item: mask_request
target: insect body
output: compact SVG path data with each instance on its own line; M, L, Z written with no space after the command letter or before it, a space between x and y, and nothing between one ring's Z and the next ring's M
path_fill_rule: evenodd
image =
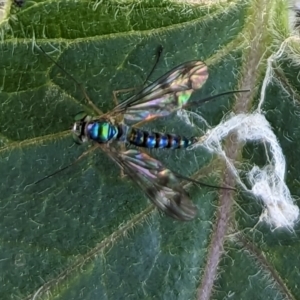
M73 132L75 140L82 142L90 140L101 144L111 142L115 140L120 142L124 142L135 146L147 148L172 148L170 149L186 148L196 142L197 142L197 138L188 138L177 135L155 132L151 132L128 126L124 124L114 125L108 120L95 120L90 116L86 115L80 120L75 123L73 128Z
M172 112L186 106L193 91L202 87L208 77L207 67L202 61L192 61L181 65L167 73L154 83L144 89L139 93L120 104L111 112L103 116L95 118L85 115L79 114L73 128L73 134L78 141L85 141L89 139L93 140L99 143L105 143L115 139L132 144L136 146L150 148L185 148L197 141L194 138L190 139L174 135L153 132L153 133L124 125L128 123L136 123L144 120L149 121L155 118L169 115Z
M235 93L238 91L231 91L189 103L191 95L194 90L201 88L208 78L207 66L202 61L191 61L182 64L170 71L135 95L116 106L113 110L100 116L92 117L81 113L76 116L74 125L72 129L73 137L77 143L93 142L121 167L124 171L145 193L152 202L160 209L172 217L184 221L191 220L197 215L197 209L179 183L183 179L198 183L166 168L161 162L136 149L121 152L115 145L120 142L146 148L185 148L196 142L198 138L188 138L175 135L140 130L137 125L169 114L179 109L194 106L198 106L212 99L225 94ZM51 176L73 165L73 163L46 177ZM92 107L97 109L95 105L88 99ZM201 183L200 184L216 188L221 188Z
M186 148L198 141L198 139L193 137L191 138L187 138L183 136L165 133L153 132L144 131L139 129L132 128L130 131L129 143L139 147L154 148L169 148L171 149Z
M125 123L136 123L144 120L148 121L158 117L166 116L177 109L185 107L193 91L201 87L206 81L208 74L206 65L199 61L193 61L180 65L134 96L115 107L110 113L97 117L93 117L86 115L78 114L72 130L74 139L79 143L92 141L98 144L125 172L128 176L140 186L156 206L174 218L182 220L191 220L196 216L197 210L185 191L180 185L181 176L164 167L159 161L137 150L131 150L121 153L112 147L108 148L102 145L116 142L123 142L144 148L185 148L197 141L194 137L190 139L176 135L145 131Z

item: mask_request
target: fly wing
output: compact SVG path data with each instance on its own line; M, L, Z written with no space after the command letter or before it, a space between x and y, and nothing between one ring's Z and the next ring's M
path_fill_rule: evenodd
M191 61L182 64L173 69L132 97L131 97L115 107L111 114L123 113L125 122L135 123L144 120L149 120L158 117L166 116L175 110L185 107L189 100L193 91L202 88L208 77L208 73L207 66L201 61Z
M162 165L162 163L146 154L142 153L137 150L129 150L125 152L117 152L115 149L102 147L111 158L118 163L118 164L125 172L144 192L148 197L159 209L175 219L186 221L194 219L197 213L197 208L191 201L187 193L180 185L179 177L174 173Z

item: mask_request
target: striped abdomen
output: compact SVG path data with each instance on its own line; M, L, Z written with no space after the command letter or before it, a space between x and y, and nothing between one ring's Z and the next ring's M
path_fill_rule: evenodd
M129 143L139 147L152 148L172 148L170 149L186 148L196 142L198 140L195 138L187 138L182 136L170 134L154 132L150 132L142 130L136 128L132 128L128 134L128 141Z

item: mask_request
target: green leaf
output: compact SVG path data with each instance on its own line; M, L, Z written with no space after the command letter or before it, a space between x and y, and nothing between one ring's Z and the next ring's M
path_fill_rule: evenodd
M192 121L198 125L193 127L175 115L147 124L145 128L174 132L188 136L201 135L221 122L225 115L253 112L257 108L263 89L265 96L261 112L271 124L287 162L286 183L292 195L299 195L300 116L299 53L299 37L293 35L288 4L284 1L228 1L204 4L175 1L61 1L36 1L26 1L22 7L17 7L10 1L0 6L1 30L0 55L0 223L0 241L1 299L255 299L300 299L299 284L300 279L298 225L291 231L260 220L264 205L239 185L239 192L212 189L191 185L184 185L199 210L197 218L190 222L178 222L159 213L133 182L121 175L118 166L99 150L74 144L69 130L75 114L83 110L94 114L79 86L34 45L39 45L64 69L83 85L88 95L101 111L107 112L115 106L113 91L134 87L139 88L152 68L158 46L163 45L163 55L150 80L155 79L181 63L190 60L204 60L209 67L209 79L203 88L193 96L197 99L230 90L250 88L252 92L219 98L193 110ZM152 151L153 155L173 170L209 184L234 186L236 179L219 155L208 152L203 146L187 151ZM271 155L263 144L255 142L246 145L235 141L235 137L229 135L223 144L225 151L234 164L245 171L255 165L264 166ZM75 161L84 151L91 151L71 167L37 184L32 183ZM118 102L129 96L121 93Z

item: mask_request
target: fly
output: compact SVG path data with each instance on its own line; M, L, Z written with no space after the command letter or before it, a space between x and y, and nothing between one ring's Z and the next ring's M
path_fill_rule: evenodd
M184 179L204 186L235 190L231 188L208 185L183 176L165 167L160 161L137 149L122 151L115 146L119 143L135 146L139 148L150 148L173 149L186 148L197 142L200 138L192 137L188 138L180 135L156 132L151 132L138 128L137 125L168 115L178 110L200 105L220 96L240 92L245 92L249 90L229 91L192 102L189 102L192 93L202 87L208 79L208 67L201 61L195 60L181 64L168 72L154 82L123 102L119 104L110 112L97 116L91 116L80 112L75 118L75 122L71 130L75 142L80 144L90 142L103 151L140 187L147 196L159 209L175 219L186 221L194 219L197 214L197 209L190 199L187 193L180 185L180 180ZM36 182L37 183L58 173L68 168L86 154L84 153L77 160L52 174L47 176ZM40 48L60 69L80 85L74 78L57 64L44 50ZM90 105L97 113L99 110L92 102L84 92Z

